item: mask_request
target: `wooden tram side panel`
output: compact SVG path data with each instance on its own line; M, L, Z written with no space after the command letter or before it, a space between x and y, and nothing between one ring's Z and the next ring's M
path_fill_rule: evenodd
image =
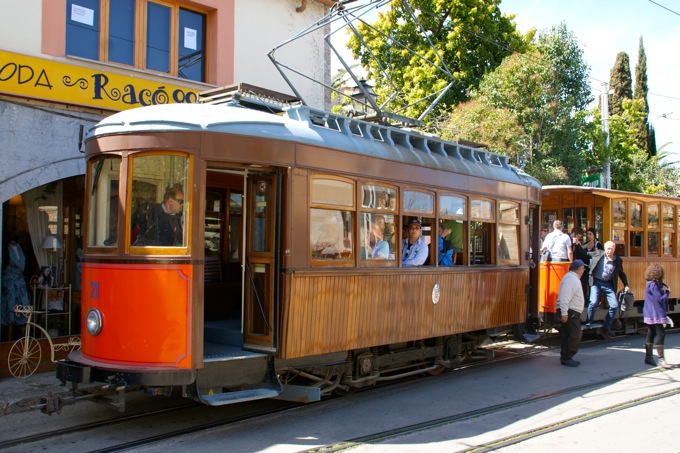
M340 272L299 271L285 276L286 286L290 287L290 298L283 308L281 344L278 357L285 359L390 344L510 325L524 322L526 318L525 292L529 274L525 268L499 269L484 268L445 270L434 268L421 268L407 273L396 271L381 271L367 272L344 270ZM436 305L432 300L432 288L436 282L441 286L441 297Z

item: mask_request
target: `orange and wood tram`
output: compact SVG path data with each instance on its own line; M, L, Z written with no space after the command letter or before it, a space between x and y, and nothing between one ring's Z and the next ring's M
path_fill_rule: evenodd
M82 348L57 364L57 378L72 384L102 382L121 390L141 387L154 394L165 394L179 386L184 395L214 406L269 397L310 402L332 392L342 392L418 373L437 373L458 365L490 337L538 320L537 271L531 265L530 249L537 250L541 184L508 163L506 157L409 130L344 117L299 105L283 105L273 114L271 101L244 94L225 102L153 106L117 113L96 125L86 136L87 165L82 308ZM413 233L404 227L417 221L422 265L406 266L404 238ZM440 265L439 232L446 231L452 265Z
M642 312L646 281L644 275L648 266L653 263L661 264L665 271L665 282L672 288L680 288L680 248L677 243L680 232L680 199L668 197L588 187L560 186L543 186L542 191L541 224L543 229L550 228L554 220L563 220L565 233L570 233L577 226L585 233L589 229L593 229L598 240L603 244L609 240L616 245L615 254L623 258L623 269L626 275L634 301L620 306L612 327L614 333L635 333L644 327ZM569 263L551 262L540 264L539 324L545 333L560 322L555 315L557 290L562 277L568 270ZM677 296L672 290L669 302L669 313L674 315L680 312ZM602 298L594 320L601 321L607 313L606 298ZM623 290L623 283L618 281L618 290ZM582 314L582 322L586 320L586 309Z

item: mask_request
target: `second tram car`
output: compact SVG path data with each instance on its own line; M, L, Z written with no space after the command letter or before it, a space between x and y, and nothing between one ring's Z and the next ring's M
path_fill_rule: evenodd
M183 394L212 406L269 397L306 401L417 373L436 373L455 366L491 336L538 317L536 270L531 265L531 249L537 250L541 187L536 180L508 164L506 157L411 131L352 119L300 106L288 106L276 114L257 110L269 101L251 99L251 108L244 108L245 93L240 105L208 104L152 106L118 113L102 121L89 132L86 141L87 172L82 311L82 349L57 364L57 378L72 383L103 382L122 390L140 387L160 395L181 386ZM404 225L417 221L429 255L423 266L402 265ZM453 245L453 267L439 265L439 224L452 231L446 239Z
M616 254L623 258L623 265L635 303L620 307L612 327L615 333L635 333L644 326L642 318L642 306L646 281L644 277L645 271L651 263L659 263L665 267L666 283L672 288L680 288L680 249L677 244L680 231L680 199L668 197L588 187L566 186L544 186L542 190L541 223L543 228L549 228L555 219L564 221L564 233L570 233L574 227L580 227L584 232L590 228L594 228L597 238L602 242L611 241L616 244ZM548 331L559 322L555 315L556 291L561 277L568 267L568 263L541 263L541 273L539 297L539 308L542 331ZM606 299L602 298L595 320L600 322L607 313ZM677 298L672 291L669 303L669 314L679 313ZM586 313L585 309L581 316L585 323ZM619 280L618 289L623 290L623 285Z

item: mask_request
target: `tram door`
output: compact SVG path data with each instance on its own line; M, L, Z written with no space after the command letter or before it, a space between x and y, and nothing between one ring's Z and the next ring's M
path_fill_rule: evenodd
M277 245L279 191L277 185L278 180L276 174L249 175L247 182L247 231L245 273L244 347L262 351L275 352L277 320L276 300L278 284L276 277L277 273L276 253Z

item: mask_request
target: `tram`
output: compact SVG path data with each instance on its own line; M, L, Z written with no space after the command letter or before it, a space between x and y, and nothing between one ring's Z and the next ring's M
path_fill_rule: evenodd
M543 228L549 227L555 219L564 221L564 232L569 234L576 225L584 231L593 227L600 242L613 241L616 245L615 254L623 258L623 267L635 302L620 308L612 326L614 333L626 334L636 333L643 327L642 308L646 281L644 277L645 271L650 264L659 262L665 269L665 282L672 288L680 288L680 249L677 244L680 231L680 199L668 197L589 187L567 186L543 186L542 191L541 222ZM540 263L539 315L542 331L548 331L559 322L555 314L556 293L562 276L568 271L568 263ZM672 292L669 302L669 314L675 314L679 312L677 295ZM607 312L606 299L602 298L595 320L602 321ZM586 313L584 309L581 320L585 323ZM624 288L621 282L617 282L619 290Z
M537 285L538 271L531 263L531 249L537 250L541 194L539 182L509 164L506 157L410 130L345 117L259 94L253 87L237 86L204 94L202 103L152 106L116 113L91 129L86 136L87 173L84 228L82 348L57 364L57 378L73 384L100 382L120 391L142 388L157 395L180 387L183 395L213 406L265 398L312 401L332 392L342 392L418 373L438 373L457 365L491 337L538 319ZM423 266L405 266L402 259L404 226L415 221L421 226L422 239L429 255ZM458 242L451 267L439 265L438 226L446 222ZM376 255L373 251L379 241L385 252Z

